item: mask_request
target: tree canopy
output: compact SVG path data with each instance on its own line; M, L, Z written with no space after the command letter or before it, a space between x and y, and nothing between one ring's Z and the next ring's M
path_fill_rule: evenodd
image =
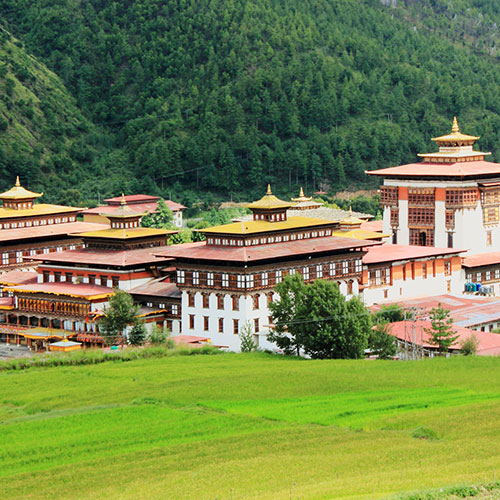
M132 0L128 2L19 0L0 1L1 23L19 39L4 50L19 53L0 67L1 106L0 133L0 165L10 165L4 184L12 183L16 169L37 180L52 199L69 198L65 190L79 188L70 199L93 200L125 191L177 196L184 204L206 190L252 200L267 182L275 183L278 196L294 193L301 183L309 191L323 183L336 188L376 185L376 180L366 178L364 171L414 161L417 153L433 148L430 138L449 131L452 116L457 114L465 133L481 136L478 147L500 157L500 68L498 54L500 15L494 0L441 2L400 2L392 9L379 0L332 0L267 2L263 0ZM20 91L19 82L31 83L37 65L43 63L58 75L58 93L45 92L39 86L33 97ZM30 136L18 128L28 120L34 123L35 152L14 145ZM70 94L74 104L53 97Z
M274 288L280 297L277 301L269 303L275 329L268 337L270 341L274 342L287 353L304 353L314 358L359 358L363 356L370 332L371 322L370 314L358 298L354 297L347 301L340 292L336 282L318 280L306 285L299 274L288 277Z

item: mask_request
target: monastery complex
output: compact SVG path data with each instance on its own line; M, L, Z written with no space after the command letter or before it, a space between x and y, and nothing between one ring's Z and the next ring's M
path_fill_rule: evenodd
M204 340L221 347L238 352L242 327L251 328L255 342L260 348L275 349L266 337L273 326L268 304L278 298L274 289L286 276L299 273L307 283L320 278L336 281L345 297L359 296L368 307L393 302L402 304L441 297L443 302L454 300L468 308L481 292L481 307L500 303L500 256L500 165L484 160L488 153L473 150L478 137L462 134L455 118L450 134L432 139L438 144L439 152L420 154L421 162L367 172L383 180L380 191L383 210L383 225L352 214L341 217L303 193L289 201L279 200L269 185L265 196L247 206L252 215L225 225L203 229L204 241L174 245L166 244L174 231L141 227L141 217L156 210L158 198L145 195L132 195L108 199L105 206L89 209L34 203L43 194L27 191L18 180L12 189L0 194L0 253L2 258L0 280L0 342L27 344L38 351L53 343L55 349L104 345L97 325L109 298L117 288L131 293L146 323L167 327L175 338ZM500 325L500 307L490 307L486 320L463 326L488 331ZM182 205L169 201L176 227L182 227Z

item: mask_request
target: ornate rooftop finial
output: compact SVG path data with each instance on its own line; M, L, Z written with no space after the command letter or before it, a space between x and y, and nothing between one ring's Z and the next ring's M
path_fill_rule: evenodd
M17 175L16 180L15 186L19 187L20 185L19 175L18 177Z
M267 194L268 195L272 195L272 192L270 184L268 184L267 191L266 195Z
M122 194L121 205L124 206L127 204L125 198L123 191Z
M353 216L352 205L350 205L349 210L350 217L351 217Z
M300 190L299 197L302 198L304 198L305 197L302 185L300 188Z
M454 116L453 120L452 129L452 133L456 133L460 132L460 131L456 116Z

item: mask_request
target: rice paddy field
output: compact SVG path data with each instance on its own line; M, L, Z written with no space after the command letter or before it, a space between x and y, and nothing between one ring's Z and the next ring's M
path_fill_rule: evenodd
M177 356L93 365L52 367L0 372L0 498L5 499L265 499L407 498L408 492L461 485L490 483L500 478L500 359L463 357L407 362L375 361L314 361L255 354L226 354L206 356Z

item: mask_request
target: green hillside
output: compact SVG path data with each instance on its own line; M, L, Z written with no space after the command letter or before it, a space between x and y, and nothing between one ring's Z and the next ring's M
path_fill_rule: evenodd
M90 121L83 116L74 99L58 77L41 62L26 52L21 43L4 31L0 31L0 189L11 188L18 174L23 183L33 190L41 189L46 192L46 200L61 200L71 203L77 203L81 201L77 190L72 189L84 182L84 175L94 156L100 149L91 143L95 128Z
M430 138L449 130L453 114L458 116L465 132L482 136L478 147L494 152L493 158L500 158L500 66L497 52L500 18L493 0L460 1L300 0L270 1L258 0L132 0L128 2L17 0L6 0L0 3L0 15L6 27L24 42L28 50L55 71L76 100L81 112L107 135L95 137L110 149L89 163L73 159L92 180L82 188L86 197L126 190L140 190L192 199L187 190L200 193L208 191L248 199L260 194L265 183L272 182L284 196L302 184L308 189L324 184L337 188L368 185L364 170L414 161L416 153L432 149Z
M2 442L0 449L0 491L5 499L108 499L133 500L169 499L182 500L244 499L275 500L354 498L371 500L417 490L438 489L435 496L412 496L412 500L465 498L463 487L460 496L447 495L453 485L487 484L499 479L498 437L500 430L500 386L498 358L444 358L412 362L356 361L314 361L259 354L223 354L211 356L170 356L165 358L0 372L0 427Z

